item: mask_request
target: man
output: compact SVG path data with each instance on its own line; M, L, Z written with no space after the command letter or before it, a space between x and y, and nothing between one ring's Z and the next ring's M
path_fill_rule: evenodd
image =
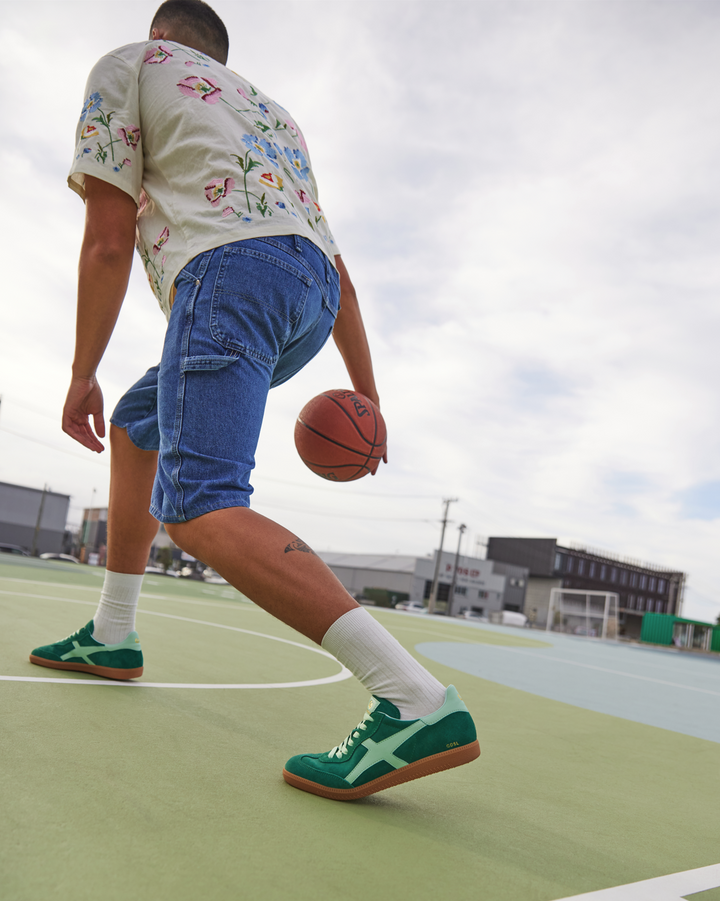
M63 429L90 450L103 451L103 401L95 373L108 343L126 291L137 227L137 248L168 325L161 363L146 373L121 400L111 418L111 473L107 575L98 610L90 623L68 639L33 650L32 663L126 679L142 674L142 654L133 623L145 565L159 519L178 546L217 570L244 595L336 656L374 695L363 720L344 742L325 754L294 756L283 773L289 784L326 797L350 799L474 759L479 753L473 721L452 685L447 690L356 603L308 545L280 525L249 509L250 477L268 389L294 375L333 334L355 390L379 403L368 345L355 292L321 208L304 138L287 112L227 67L228 35L220 18L202 0L167 0L153 18L149 43L127 45L102 58L90 74L69 184L86 202L86 223L79 268L77 335L72 379L63 414Z

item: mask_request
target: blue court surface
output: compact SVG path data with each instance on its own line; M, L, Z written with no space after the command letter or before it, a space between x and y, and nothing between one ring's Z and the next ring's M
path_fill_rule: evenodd
M537 695L598 712L720 743L720 654L703 656L656 648L575 637L557 633L532 631L527 634L548 643L549 648L529 648L502 646L476 646L423 642L415 649L424 656L474 676ZM486 626L483 630L494 630L502 634L517 634L517 628Z

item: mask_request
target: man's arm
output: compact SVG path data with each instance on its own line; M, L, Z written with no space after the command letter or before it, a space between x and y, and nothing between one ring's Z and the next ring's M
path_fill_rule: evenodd
M122 190L100 179L85 176L86 214L84 235L79 264L75 355L72 367L72 380L63 411L62 427L65 432L90 450L101 452L104 448L95 433L102 438L105 434L102 393L96 379L96 371L109 341L125 296L132 264L137 211L135 201ZM95 432L88 421L92 415Z
M354 389L367 397L379 407L379 401L368 342L355 290L341 256L336 254L335 262L340 278L340 302L341 308L336 320L333 332L333 337L345 364Z
M340 278L340 308L333 331L333 337L343 359L354 389L367 397L379 407L379 398L375 382L371 356L356 292L340 255L335 255L335 262ZM387 451L382 460L387 464Z

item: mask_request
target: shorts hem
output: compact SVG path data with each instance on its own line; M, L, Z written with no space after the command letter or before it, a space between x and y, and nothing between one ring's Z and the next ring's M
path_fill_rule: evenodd
M243 502L235 502L241 499L232 499L205 506L199 509L193 510L191 515L180 516L179 514L169 515L164 514L155 505L151 504L149 511L154 518L163 523L174 524L178 524L192 520L211 512L218 510L239 507L246 508L250 508L249 498L243 497Z
M116 418L111 417L109 422L117 428L124 430L135 447L143 451L150 452L159 452L159 442L154 440L142 441L138 439L134 436L135 429L133 429L134 422L123 422Z

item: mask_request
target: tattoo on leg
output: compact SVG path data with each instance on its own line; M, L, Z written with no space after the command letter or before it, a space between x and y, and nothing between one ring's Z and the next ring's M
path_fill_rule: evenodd
M284 552L287 553L293 551L299 551L303 553L307 553L315 555L315 553L305 542L300 539L294 539L291 543L287 545Z

